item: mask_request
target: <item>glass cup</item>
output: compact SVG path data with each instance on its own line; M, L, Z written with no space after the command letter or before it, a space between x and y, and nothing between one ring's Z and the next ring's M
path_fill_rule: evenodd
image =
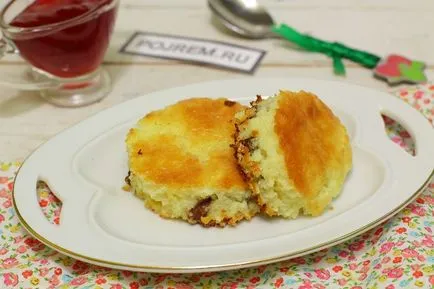
M30 66L30 80L14 79L7 79L8 76L0 76L0 85L6 85L25 90L37 90L44 99L51 103L59 106L76 107L90 104L98 101L105 97L111 90L111 83L109 73L100 67L109 44L118 10L119 0L65 0L61 1L43 0L13 0L0 11L0 27L3 37L0 41L0 58L6 53L18 53Z

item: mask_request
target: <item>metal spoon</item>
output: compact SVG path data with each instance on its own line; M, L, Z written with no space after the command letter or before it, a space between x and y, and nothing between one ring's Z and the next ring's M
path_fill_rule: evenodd
M225 27L239 35L249 38L259 39L262 38L271 38L278 37L271 29L275 24L273 19L265 9L265 8L258 4L256 0L208 0L208 5L218 19Z

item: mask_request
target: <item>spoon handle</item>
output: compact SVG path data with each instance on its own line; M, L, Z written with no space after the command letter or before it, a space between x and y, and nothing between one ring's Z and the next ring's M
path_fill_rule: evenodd
M351 48L343 44L336 42L329 42L321 40L299 32L285 24L272 26L272 31L287 40L288 40L309 51L318 52L327 55L333 59L334 72L341 75L345 74L345 69L341 59L344 58L351 60L368 68L375 68L380 61L380 57L364 51Z

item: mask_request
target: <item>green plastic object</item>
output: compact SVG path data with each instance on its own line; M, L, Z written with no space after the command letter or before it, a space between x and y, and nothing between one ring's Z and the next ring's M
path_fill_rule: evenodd
M273 26L272 31L287 40L298 45L300 47L308 51L317 52L324 54L332 58L333 61L334 73L338 75L345 75L345 68L342 59L348 59L363 66L371 69L376 67L380 60L380 57L370 53L348 47L338 42L329 42L321 40L299 32L285 24L282 24Z

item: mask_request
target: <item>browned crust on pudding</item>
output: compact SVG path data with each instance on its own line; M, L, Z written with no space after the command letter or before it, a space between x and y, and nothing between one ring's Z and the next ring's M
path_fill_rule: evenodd
M266 211L266 204L263 202L256 184L257 180L261 177L261 171L256 162L250 160L251 152L257 148L254 141L256 136L250 136L245 139L241 138L240 133L242 127L246 124L248 120L255 117L257 112L257 107L263 99L260 95L257 95L257 100L250 102L251 107L244 110L241 117L235 119L235 124L234 145L233 145L235 157L238 163L238 167L243 177L249 186L249 187L252 192L253 198L260 207L260 211Z
M124 180L126 184L126 185L131 186L130 175L131 175L131 171L129 170L127 175Z
M236 102L228 100L225 100L224 103L225 106L231 107L235 105L236 103Z
M214 100L197 98L181 101L174 105L163 110L152 112L139 121L139 124L151 122L155 119L164 124L176 123L181 129L185 129L185 133L182 137L169 133L156 134L148 137L144 140L137 139L140 130L134 129L129 130L128 137L132 140L129 153L129 164L131 172L159 185L163 185L174 190L186 187L211 187L223 190L231 188L246 189L246 185L238 173L236 161L233 157L230 148L226 150L221 149L210 152L209 159L206 163L201 162L193 151L192 146L196 149L221 141L231 140L235 129L230 122L236 112L244 108L241 104L235 102L228 105L223 104L229 100L219 99ZM214 178L212 184L209 177L214 175L217 169L223 172L219 178ZM180 148L180 143L184 140L189 140L189 149Z
M280 149L283 153L288 178L292 180L297 190L307 198L315 198L319 191L326 185L328 178L328 172L333 171L333 172L342 170L342 166L351 163L351 155L348 135L340 121L326 105L315 95L309 92L301 91L297 93L286 91L281 91L278 102L278 108L275 115L274 130L279 140Z

